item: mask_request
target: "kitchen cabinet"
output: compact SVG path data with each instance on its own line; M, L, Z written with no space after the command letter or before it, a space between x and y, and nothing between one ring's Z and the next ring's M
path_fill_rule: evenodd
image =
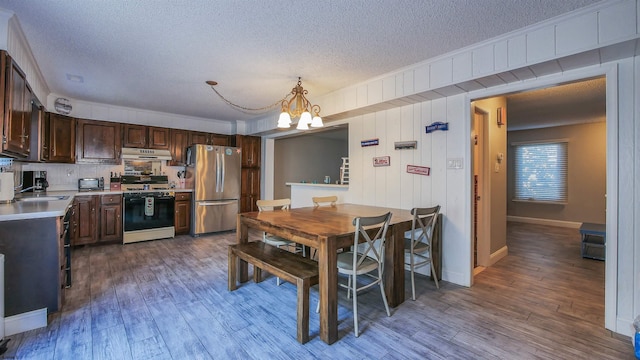
M31 118L32 110L32 100L33 94L31 89L27 82L25 74L5 50L0 53L0 86L4 103L2 118L3 122L2 153L12 156L27 158L30 153Z
M74 212L72 215L72 246L80 245L95 244L101 242L114 242L122 240L122 195L118 194L110 194L108 195L86 195L76 196L74 200Z
M122 229L123 225L122 218L122 195L118 194L112 194L108 195L104 195L100 196L100 228L98 242L110 242L121 241L123 236Z
M170 146L170 150L173 160L167 162L168 166L184 166L186 163L186 149L189 145L189 131L185 130L171 129L170 133L171 139Z
M75 118L53 113L48 113L45 122L45 128L42 135L42 157L47 153L46 158L47 162L64 163L75 163L75 150L76 146L75 139L76 122Z
M148 127L148 142L147 147L151 149L169 150L170 146L170 128L152 127Z
M261 138L254 136L246 136L238 135L236 139L236 146L242 148L242 167L250 167L259 168L261 165Z
M156 149L169 150L170 146L170 129L166 128L148 126L132 124L122 124L123 143L123 147L141 148Z
M199 144L210 144L209 141L209 134L207 133L201 132L191 131L189 136L189 147L190 145Z
M74 198L72 218L72 240L71 242L73 246L89 244L97 242L98 234L98 196L86 195L88 196L77 196Z
M176 235L189 234L190 230L191 216L191 193L187 192L175 192L175 211L174 226Z
M63 302L64 284L62 280L61 271L64 264L61 263L60 235L62 234L61 217L49 217L8 221L2 221L0 228L0 253L4 255L4 316L11 317L17 315L28 314L17 319L29 319L30 312L45 308L49 314L59 311Z
M228 135L224 135L211 133L210 135L209 142L211 145L228 146L230 145L230 138Z
M121 123L81 119L78 119L76 129L76 163L81 164L121 164L121 159L120 157L122 145L121 132Z
M241 187L240 212L257 211L256 200L260 200L260 175L261 171L260 167L261 163L261 137L236 135L236 147L240 147L242 151L241 172Z
M241 168L241 187L240 212L258 211L256 201L260 199L260 168Z
M49 161L50 151L50 113L42 111L42 114L40 126L40 131L41 137L39 147L40 145L40 155L39 160L46 162ZM75 134L73 140L74 148L75 152ZM75 122L74 124L74 135L75 133Z

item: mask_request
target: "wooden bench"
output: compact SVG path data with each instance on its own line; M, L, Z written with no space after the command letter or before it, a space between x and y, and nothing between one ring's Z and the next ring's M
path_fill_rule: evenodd
M254 266L254 281L257 283L262 281L261 269L266 271L297 286L297 341L303 344L309 340L309 288L319 282L319 276L318 265L316 261L303 257L260 241L240 244L229 245L228 252L228 288L230 292L236 289L238 269L237 262L238 258Z

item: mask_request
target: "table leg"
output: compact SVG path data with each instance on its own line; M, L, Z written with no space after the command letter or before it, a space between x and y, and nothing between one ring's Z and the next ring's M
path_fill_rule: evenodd
M404 232L408 229L400 224L394 224L388 231L391 235L387 240L385 244L385 258L384 281L385 293L386 293L389 306L395 307L404 302L404 291L405 293L404 280L405 273L404 266Z
M237 215L237 243L239 244L248 242L248 226L242 220L241 215ZM241 260L237 263L239 263L239 281L243 283L248 281L248 262Z
M338 339L337 311L337 250L335 238L319 238L318 256L319 266L319 286L320 308L320 337L326 344L332 344Z

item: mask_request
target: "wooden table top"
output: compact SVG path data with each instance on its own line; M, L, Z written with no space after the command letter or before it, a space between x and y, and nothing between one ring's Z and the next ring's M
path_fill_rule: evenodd
M390 225L412 220L412 216L409 210L364 205L348 204L338 204L334 206L296 208L284 211L270 211L241 213L240 216L269 224L277 224L279 228L288 229L300 233L304 233L310 236L338 236L352 234L354 230L353 219L359 216L375 216L382 215L388 212L392 212L392 216Z

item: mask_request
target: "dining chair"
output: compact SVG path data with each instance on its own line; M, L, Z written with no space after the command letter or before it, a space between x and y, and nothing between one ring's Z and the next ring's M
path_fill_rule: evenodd
M415 269L429 264L431 268L431 275L435 282L437 288L439 289L439 285L436 271L433 263L432 240L434 230L438 217L440 206L437 206L425 208L414 208L410 211L413 217L412 222L412 229L405 233L404 245L405 259L405 266L410 270L412 290L412 300L416 300L415 293ZM408 254L409 262L406 261L407 257Z
M289 209L292 201L288 198L284 199L266 200L257 200L256 204L260 212L265 211L285 211ZM298 246L298 244L290 240L265 232L263 232L263 241L268 244L280 248L284 248L289 249L291 245L296 249L292 252L298 253L303 252L304 249ZM281 283L280 278L276 278L278 287Z
M357 304L357 293L375 285L379 285L387 316L391 316L383 284L384 262L384 250L386 235L392 214L390 212L384 215L369 217L358 217L353 220L353 224L355 227L353 248L349 251L339 253L337 257L338 272L348 276L348 284L339 283L340 286L347 289L347 297L353 296L353 307L354 327L355 337L359 336ZM357 275L367 276L372 279L359 287L357 283ZM369 235L375 232L373 236Z
M314 207L318 207L322 205L327 204L330 206L335 206L337 202L338 198L337 196L324 196L322 197L312 197L312 202L313 200Z

